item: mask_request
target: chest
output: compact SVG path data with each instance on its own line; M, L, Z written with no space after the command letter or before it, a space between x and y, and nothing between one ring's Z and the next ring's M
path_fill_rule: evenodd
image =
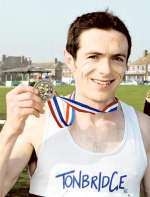
M70 129L70 131L69 131L74 142L82 148L90 151L97 152L105 153L111 151L112 153L112 150L117 148L122 141L124 137L125 128L125 124L123 119L121 118L117 121L103 120L98 122L97 125L91 126L90 126L85 130L79 129L81 128Z

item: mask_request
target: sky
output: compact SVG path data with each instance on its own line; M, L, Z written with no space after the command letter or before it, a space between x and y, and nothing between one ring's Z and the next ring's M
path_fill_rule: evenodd
M85 13L95 11L103 11L108 8L112 12L123 20L127 26L130 32L132 39L133 44L132 51L130 59L131 62L137 59L143 55L145 49L150 50L150 29L149 25L150 17L150 1L148 0L0 0L0 60L3 53L9 56L21 56L23 55L31 58L33 62L47 62L52 61L56 58L63 62L63 53L65 46L66 42L67 32L69 26L76 17Z

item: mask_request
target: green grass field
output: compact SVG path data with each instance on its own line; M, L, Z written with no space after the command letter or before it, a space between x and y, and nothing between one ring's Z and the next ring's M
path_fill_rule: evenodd
M135 107L135 109L140 110L138 111L143 111L144 100L146 93L150 88L150 86L143 86L139 85L141 86L120 86L117 93L117 97L123 101ZM20 178L14 187L11 191L7 196L8 197L23 197L28 196L27 193L29 184L29 180L27 175L26 170L24 170L20 177ZM10 91L10 88L5 88L1 87L0 90L0 119L4 118L6 109L5 96L8 91ZM56 86L56 91L61 95L66 95L73 91L74 87L72 86L64 86L62 87L58 86L57 88Z

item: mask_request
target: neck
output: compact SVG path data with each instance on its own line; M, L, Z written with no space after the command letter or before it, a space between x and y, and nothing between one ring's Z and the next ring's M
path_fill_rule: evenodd
M90 106L91 107L101 110L105 109L105 108L115 100L115 97L110 98L106 100L96 100L92 99L94 100L87 98L89 97L84 97L81 95L75 94L75 100Z
M72 124L72 128L74 128L82 130L86 130L91 128L95 128L99 127L100 128L102 123L110 122L114 122L112 121L119 115L121 111L119 110L111 113L98 113L94 115L89 113L84 113L76 111L75 113L76 113L75 117L76 117L73 126Z
M84 113L76 111L75 114L76 112L75 118L76 116L75 121L73 125L74 127L78 127L83 130L88 128L92 126L92 127L95 126L99 125L99 122L106 120L113 119L113 117L117 115L118 113L117 111L112 113L98 113L94 115L90 113ZM80 96L82 95L76 94L75 96L75 100L90 106L91 107L101 110L103 110L107 106L113 102L115 98L114 97L104 101L103 100L99 101L97 101Z

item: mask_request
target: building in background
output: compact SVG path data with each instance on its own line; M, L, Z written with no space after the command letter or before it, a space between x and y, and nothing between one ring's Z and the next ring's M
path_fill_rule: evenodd
M73 77L71 72L67 65L57 59L56 57L54 61L37 63L31 61L31 58L28 58L24 56L10 56L2 55L2 59L0 63L0 83L4 85L6 81L13 81L14 84L16 80L17 81L28 81L33 80L33 81L37 80L41 78L48 78L53 80L54 81L62 82L70 84L73 80ZM135 81L142 84L146 81L150 81L150 54L146 49L143 57L132 63L129 62L127 66L127 70L125 74L124 81Z
M132 63L130 63L128 64L128 68L125 75L125 80L134 80L140 83L147 81L150 81L150 53L146 50L145 49L143 57L139 58L139 59Z
M63 73L63 67L65 66L64 63L61 62L56 59L58 58L55 58L55 60L51 62L45 63L33 63L30 58L27 58L23 56L9 56L3 55L2 58L1 65L0 70L1 68L1 79L0 77L1 83L5 83L7 81L14 81L12 82L19 81L23 81L36 80L40 78L50 78L50 79L62 81Z
M128 68L125 75L125 79L126 81L130 80L134 80L140 83L141 81L141 83L145 81L146 79L149 80L150 74L148 77L146 74L146 66L144 65L138 65L130 64L129 63ZM150 66L148 66L149 74L150 72Z
M8 80L12 81L13 80L23 80L21 73L14 72L15 70L16 69L21 70L25 70L28 66L32 64L32 62L30 58L27 58L23 56L10 56L2 55L1 68L1 81L4 82Z

